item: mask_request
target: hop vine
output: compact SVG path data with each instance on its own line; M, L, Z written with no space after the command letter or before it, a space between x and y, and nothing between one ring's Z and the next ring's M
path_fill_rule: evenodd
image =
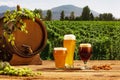
M22 68L18 68L11 66L8 62L4 61L6 62L0 61L0 75L5 75L18 76L38 76L42 74L42 72L38 71L40 72L35 72L31 69L26 67Z

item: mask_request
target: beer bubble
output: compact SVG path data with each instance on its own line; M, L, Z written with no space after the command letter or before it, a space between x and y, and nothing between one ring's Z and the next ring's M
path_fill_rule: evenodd
M65 35L64 36L64 40L76 40L76 39L75 35L71 34L67 34Z

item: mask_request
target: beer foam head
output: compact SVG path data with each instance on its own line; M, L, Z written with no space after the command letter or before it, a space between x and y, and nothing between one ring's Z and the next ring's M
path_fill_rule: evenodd
M71 34L67 34L65 35L64 36L64 40L76 40L76 39L75 35Z
M80 44L80 47L91 47L91 44L89 43L84 43Z
M67 50L67 48L61 47L55 47L54 50Z

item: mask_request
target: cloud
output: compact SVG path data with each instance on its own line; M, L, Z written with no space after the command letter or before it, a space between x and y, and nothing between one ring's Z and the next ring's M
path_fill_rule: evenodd
M14 2L10 1L0 1L0 6L5 5L10 6L8 7L12 7L16 5Z

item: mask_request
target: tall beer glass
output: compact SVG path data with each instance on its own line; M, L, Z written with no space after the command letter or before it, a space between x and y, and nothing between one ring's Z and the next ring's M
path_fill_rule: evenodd
M55 65L57 69L61 69L65 68L65 61L67 53L67 49L62 47L55 47L54 50L53 54L55 61Z
M67 54L65 62L65 67L68 68L73 68L74 66L73 67L73 62L74 58L73 60L74 56L75 46L76 40L75 35L71 34L66 34L68 35L64 35L64 38L63 45L66 49L67 47Z

